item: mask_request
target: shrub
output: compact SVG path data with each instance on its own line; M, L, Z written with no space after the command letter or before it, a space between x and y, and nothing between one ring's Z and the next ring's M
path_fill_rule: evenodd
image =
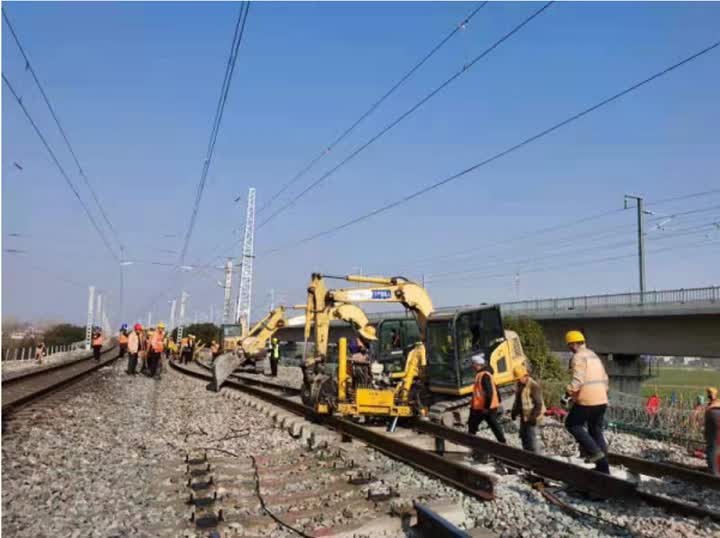
M505 329L515 331L519 336L525 353L530 363L532 374L536 379L565 381L568 375L559 358L551 352L542 328L540 324L534 320L526 317L504 317L503 321Z

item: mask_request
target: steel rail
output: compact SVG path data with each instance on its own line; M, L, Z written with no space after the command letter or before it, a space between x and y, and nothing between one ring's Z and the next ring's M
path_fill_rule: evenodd
M18 376L2 381L2 413L4 414L74 382L79 379L117 360L118 356L95 363L91 356L85 358L27 373L26 375ZM101 352L104 355L118 349L116 344Z
M251 385L243 381L228 379L224 386L236 389L273 404L316 423L320 423L336 431L343 436L348 436L361 441L395 459L401 461L437 478L470 495L486 500L492 500L494 496L495 477L462 464L448 460L436 454L382 434L345 419L330 415L318 415L299 401L292 399L286 394L275 394ZM172 368L197 378L212 381L212 375L169 361ZM283 390L280 386L276 390Z
M714 521L720 521L720 513L669 498L639 490L636 484L575 465L506 445L437 424L422 420L418 420L412 425L417 431L489 454L494 458L511 466L527 469L543 477L563 482L579 490L589 492L605 498L638 498L650 505L662 508L673 513L702 519L706 517ZM654 468L650 463L645 469Z
M611 464L617 465L621 465L629 470L640 474L662 478L674 478L710 489L720 490L720 478L703 471L673 464L650 461L621 454L613 453L608 453L608 459Z
M672 513L701 519L707 517L715 521L720 521L720 513L665 497L649 493L638 489L636 484L572 464L550 458L473 435L424 420L416 420L411 425L416 431L488 454L492 457L511 466L526 469L546 478L563 482L579 490L591 493L601 497L624 498L638 498L650 505L662 508ZM716 489L720 486L720 479L708 474L677 466L653 462L611 453L609 457L611 462L625 466L632 471L647 475L679 479L705 487ZM293 394L299 394L299 389L244 376L240 374L233 374L233 384L243 384L250 383ZM204 369L209 367L201 364Z

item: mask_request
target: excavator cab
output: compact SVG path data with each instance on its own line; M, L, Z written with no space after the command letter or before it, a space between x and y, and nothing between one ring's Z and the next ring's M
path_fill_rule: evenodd
M390 374L403 371L405 365L407 353L422 339L417 321L413 316L404 318L381 319L377 324L376 329L378 339L371 343L371 354L375 361L383 365L384 371Z
M237 348L239 342L242 338L242 328L240 324L222 324L219 330L218 341L220 344L221 353L226 353Z
M427 378L431 392L443 394L460 396L471 393L475 375L472 365L472 357L482 352L497 374L507 372L512 376L512 367L509 357L497 351L506 341L500 309L497 305L484 308L457 311L449 313L436 313L429 318L427 326Z

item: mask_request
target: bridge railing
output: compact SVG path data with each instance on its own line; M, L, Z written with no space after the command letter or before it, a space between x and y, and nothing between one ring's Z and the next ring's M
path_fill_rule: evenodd
M1 361L8 361L35 360L36 346L25 346L23 347L6 347L3 351ZM64 353L81 349L84 342L83 341L65 345L46 346L44 357L48 357L58 353Z
M579 311L598 309L627 308L651 308L658 305L670 306L692 303L702 303L711 304L720 302L720 286L712 286L708 287L651 291L630 293L538 299L505 303L500 304L505 313L517 312L564 311L572 310Z

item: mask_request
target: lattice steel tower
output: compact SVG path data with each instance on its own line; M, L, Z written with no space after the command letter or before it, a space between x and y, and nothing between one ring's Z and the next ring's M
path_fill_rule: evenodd
M255 188L249 189L247 206L243 248L241 262L241 270L236 315L237 322L241 324L243 335L248 331L250 320L253 270L254 248L255 203Z

